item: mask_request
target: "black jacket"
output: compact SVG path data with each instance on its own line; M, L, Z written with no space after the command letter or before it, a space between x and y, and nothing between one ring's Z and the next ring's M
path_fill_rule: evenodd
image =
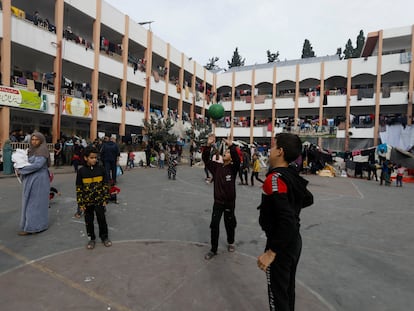
M263 185L262 200L258 208L260 211L259 222L267 237L266 249L270 249L277 253L284 250L290 246L290 243L296 241L296 238L299 233L301 209L313 204L313 196L306 188L308 181L301 177L295 169L289 167L287 168L277 168L270 170L266 176L266 179Z
M77 203L80 208L86 208L86 206L101 206L109 201L109 187L106 176L105 171L103 167L97 165L92 167L85 165L78 170L76 180L76 187Z
M202 158L204 162L207 169L212 173L214 181L214 201L220 204L224 204L227 202L234 202L236 198L236 190L235 183L236 177L240 167L240 159L235 146L234 145L230 147L230 152L232 160L232 163L228 165L224 165L211 160L210 148L205 148L202 154Z
M118 145L114 142L112 141L108 141L110 142L105 142L103 145L102 150L100 155L102 160L105 161L113 162L117 160L117 158L120 154L120 151Z

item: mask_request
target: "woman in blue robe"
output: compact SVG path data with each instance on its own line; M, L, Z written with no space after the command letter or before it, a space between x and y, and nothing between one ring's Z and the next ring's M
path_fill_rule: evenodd
M21 177L23 185L22 204L22 209L19 235L27 235L41 232L47 230L48 226L49 195L50 185L49 172L48 168L50 164L50 154L46 144L45 136L38 132L34 132L31 136L30 145L28 152L28 162L31 163L17 170Z

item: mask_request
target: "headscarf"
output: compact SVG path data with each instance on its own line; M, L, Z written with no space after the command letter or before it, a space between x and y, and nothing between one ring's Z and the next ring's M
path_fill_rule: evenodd
M30 136L32 137L34 136L40 140L41 144L37 147L33 146L30 140L30 144L28 152L28 156L42 156L46 158L47 160L48 166L50 166L50 153L48 149L44 135L39 132L35 132Z

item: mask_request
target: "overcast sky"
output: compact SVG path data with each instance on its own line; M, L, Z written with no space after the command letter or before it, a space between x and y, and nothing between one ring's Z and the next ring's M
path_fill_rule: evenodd
M137 22L154 21L151 26L153 33L202 65L206 65L209 59L215 56L219 57L218 65L223 68L228 68L227 61L231 60L234 51L237 46L239 53L245 60L245 65L267 63L266 51L280 52L279 60L300 59L304 40L309 39L316 56L334 55L339 46L343 50L348 39L351 39L354 47L360 30L364 30L365 38L369 32L396 27L410 26L414 24L414 0L393 0L389 1L369 0L315 0L311 1L297 0L278 1L278 0L155 0L146 1L125 0L104 0Z

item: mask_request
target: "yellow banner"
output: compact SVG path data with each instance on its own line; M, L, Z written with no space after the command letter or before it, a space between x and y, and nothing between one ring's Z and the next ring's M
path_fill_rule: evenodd
M88 100L72 97L66 96L63 101L63 105L62 114L64 115L68 115L78 117L92 118L92 102L88 101Z

